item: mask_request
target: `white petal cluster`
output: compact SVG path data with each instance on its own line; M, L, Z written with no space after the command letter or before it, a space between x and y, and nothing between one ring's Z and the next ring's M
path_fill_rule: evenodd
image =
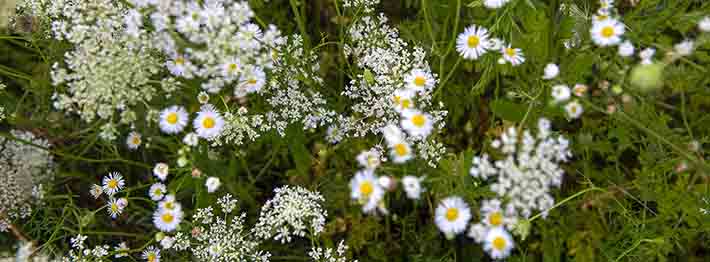
M110 251L110 245L99 245L92 247L89 246L84 243L88 237L84 235L78 235L75 237L70 238L71 249L66 256L57 259L56 261L67 262L97 262L112 261L109 257Z
M25 131L13 130L10 133L15 139L0 137L0 181L0 215L0 232L5 231L10 222L28 217L32 210L32 206L38 203L44 196L42 185L50 181L54 173L54 162L50 152L31 145L37 145L44 148L49 148L50 144L45 140Z
M276 195L262 206L258 222L255 227L254 232L257 237L264 239L268 239L272 238L283 243L291 242L293 236L300 237L306 237L309 233L313 236L317 236L323 231L327 215L327 211L322 208L322 203L326 200L317 192L312 192L304 188L296 186L284 186L274 190Z
M316 248L314 246L308 254L312 261L313 262L358 262L358 260L348 260L346 253L348 246L343 243L345 242L341 240L338 245L337 249L328 248L324 249L320 247Z
M492 142L493 147L499 149L504 154L504 158L491 162L488 155L474 157L470 174L476 178L485 179L495 179L490 186L491 190L497 194L501 199L508 199L504 209L516 212L517 216L528 217L535 211L545 211L554 205L554 199L550 192L553 187L559 187L562 181L563 170L558 164L568 160L571 154L568 148L569 141L564 138L551 136L549 120L544 119L539 120L537 136L533 136L527 129L520 136L515 128L511 127L502 134L500 139Z
M520 65L525 62L525 58L521 48L514 48L503 40L490 36L487 28L473 24L465 29L457 38L457 50L464 59L472 60L476 60L485 54L489 51L498 51L501 56L498 61L501 64L509 63L514 66ZM486 1L487 8L500 8L507 0ZM487 5L491 3L491 7Z

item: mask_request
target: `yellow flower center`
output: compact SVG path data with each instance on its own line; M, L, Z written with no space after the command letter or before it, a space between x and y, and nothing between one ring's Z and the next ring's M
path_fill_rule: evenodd
M416 76L414 80L414 84L418 86L424 86L426 82L426 79L425 78L421 76Z
M248 84L253 85L257 83L257 80L255 79L250 79L246 82L248 82Z
M147 257L147 261L150 262L155 262L156 260L156 255L154 254L149 254Z
M600 15L596 18L600 21L602 21L607 19L609 17L606 15Z
M367 162L369 166L374 166L377 162L378 159L372 156L370 156L367 158Z
M232 63L228 65L228 70L231 72L233 72L237 70L238 68L237 64L233 63Z
M503 250L506 246L506 240L502 237L498 236L500 237L496 237L492 242L493 247L498 250Z
M362 183L361 183L359 189L361 194L366 198L367 198L373 193L374 189L374 188L371 182L367 181L366 181Z
M162 221L166 223L170 223L174 220L174 216L173 215L169 213L166 213L161 216Z
M396 104L400 104L401 102L401 97L399 96L395 96L397 95L393 96L393 98L392 98L395 103Z
M183 65L185 63L185 59L182 57L180 56L175 59L175 64L178 65Z
M166 120L169 124L176 124L178 120L178 116L177 113L173 112L172 112L167 115Z
M206 128L210 129L214 127L215 125L215 120L211 117L205 117L202 122L203 127Z
M605 26L601 31L601 35L605 38L609 38L613 36L614 36L615 32L613 27L611 26Z
M118 181L114 179L110 180L109 181L107 184L109 188L117 188L118 186Z
M503 221L503 217L501 213L499 212L495 212L489 216L489 223L493 226L498 226L502 225Z
M511 48L505 48L505 53L510 57L511 57L515 56L516 52L515 49Z
M394 146L394 150L397 156L403 156L407 155L408 151L406 146L405 145L400 143L401 144L397 144Z
M467 43L470 48L474 48L478 47L478 46L480 42L480 38L477 36L469 36L467 40Z
M171 211L174 207L173 202L166 202L165 204L165 208L167 209L171 209Z
M119 208L117 204L113 203L112 202L110 209L111 207L111 211L115 213L117 212Z
M131 139L131 143L135 145L141 144L140 143L141 141L139 137L135 136Z
M411 118L411 122L416 126L420 128L424 126L426 122L426 118L422 115L421 114L417 114Z
M572 106L571 108L570 106L570 112L574 114L575 113L576 113L578 109L577 108L576 106Z
M459 210L456 208L450 208L448 209L447 210L445 216L446 219L451 222L456 220L459 216Z
M157 188L154 192L154 194L158 196L162 195L162 190L158 189Z
M411 100L409 99L403 99L401 102L401 104L402 108L407 109L405 108L410 108L411 106Z

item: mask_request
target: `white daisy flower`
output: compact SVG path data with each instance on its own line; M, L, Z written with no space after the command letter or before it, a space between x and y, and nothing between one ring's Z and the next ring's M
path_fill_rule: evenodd
M208 177L206 180L205 185L209 194L214 192L220 187L221 183L218 177Z
M259 92L265 84L266 76L263 70L259 67L254 67L246 73L241 76L239 81L241 86L249 93Z
M96 199L98 199L101 195L103 192L103 187L99 185L95 184L93 184L90 190L90 194Z
M482 201L481 214L483 217L483 224L490 228L501 227L508 227L513 225L517 223L517 219L512 215L514 210L509 210L505 211L501 208L502 204L500 200L496 199L486 200Z
M425 70L417 69L413 69L403 78L407 88L412 90L418 92L426 90L431 90L435 84L435 80L430 72Z
M174 194L169 194L171 195L166 195L163 200L158 203L158 205L159 209L164 210L162 209L167 210L176 211L181 210L181 205L176 200Z
M197 146L199 141L199 138L196 133L193 132L187 133L183 139L183 143L184 143L189 146Z
M180 106L171 106L161 111L160 116L160 120L159 125L162 132L168 134L175 134L181 132L188 123L188 115L184 107Z
M238 77L241 71L241 64L237 57L233 57L228 59L221 65L222 73L223 76L228 79L234 79Z
M503 259L509 256L514 245L513 240L511 236L507 231L502 228L498 227L499 228L493 228L488 231L485 238L485 242L483 247L486 252L494 259Z
M175 230L181 221L183 217L183 212L179 209L172 209L174 210L166 209L157 209L154 214L153 219L154 225L160 230L164 232L170 232Z
M408 89L396 89L392 97L393 105L395 109L398 113L402 113L403 111L408 110L414 108L414 102L413 100L416 94L414 90Z
M111 172L109 175L103 178L103 189L106 194L110 196L111 196L118 192L124 187L125 183L120 173L116 172Z
M388 191L392 191L395 189L396 185L396 184L393 178L385 175L386 176L380 176L377 181L380 186L384 189Z
M142 143L141 136L140 134L134 131L130 133L126 139L126 143L128 148L132 150L134 150L138 148L141 144Z
M414 200L420 199L420 195L424 190L422 186L421 187L421 183L424 179L424 177L406 176L404 176L401 181L407 197Z
M564 108L566 112L568 117L572 119L576 119L580 117L581 116L583 112L583 108L581 104L578 101L574 100L566 105Z
M486 28L475 25L471 25L465 29L463 33L459 34L457 38L457 50L461 55L464 59L475 60L484 54L490 49L492 44L489 40L488 30Z
M521 64L525 62L524 54L523 53L521 49L517 48L512 48L510 44L500 50L503 56L503 60L510 63L514 66L520 65Z
M467 224L471 218L471 214L469 206L462 198L455 196L443 199L436 209L435 214L435 221L439 229L448 239L452 239L456 235L466 230Z
M571 96L571 92L568 86L564 85L556 85L552 87L552 96L554 100L555 103L558 103L563 102L569 100Z
M552 63L548 64L547 64L544 69L544 73L542 78L547 80L556 78L559 74L559 68L556 64Z
M385 191L379 184L372 170L367 169L357 172L350 182L351 190L351 198L358 201L362 206L364 213L371 213L375 211L384 196Z
M698 29L703 32L710 32L710 16L706 16L698 22Z
M510 0L484 0L483 3L484 6L491 9L496 9L501 7L505 5Z
M160 183L156 183L150 186L149 193L150 198L154 201L159 201L163 199L167 190L166 186L164 184Z
M147 248L142 252L142 258L146 260L148 262L160 262L160 250L152 246L151 246Z
M622 57L629 57L633 55L635 50L634 46L633 45L630 41L627 40L625 41L619 45L618 54Z
M590 30L591 36L593 41L596 45L604 47L607 46L616 45L620 43L622 39L621 38L625 31L625 27L622 23L615 19L609 18L601 21L593 22L592 28Z
M407 110L402 113L403 117L401 121L401 126L412 136L423 137L427 137L431 132L433 128L433 124L430 115L417 110Z
M373 170L377 168L380 164L381 162L381 156L379 152L377 150L371 149L372 150L362 151L356 158L356 159L361 166L367 169L371 169Z
M398 126L393 125L389 125L385 126L382 131L385 139L389 146L392 146L406 139L405 135L402 131Z
M194 119L193 124L196 133L198 137L204 138L209 140L219 136L224 126L224 119L216 109L211 105L204 105L198 113L196 118Z
M111 198L108 203L107 206L107 208L108 212L113 219L114 219L119 215L121 214L124 208L125 207L118 203L117 199Z
M171 74L175 76L182 77L189 79L193 77L193 72L197 69L188 59L183 56L178 54L173 59L166 62L166 66Z
M165 163L158 163L154 166L153 170L153 174L162 181L165 181L169 173L169 166Z
M685 40L680 43L674 45L674 49L677 54L681 56L687 56L691 55L694 50L694 42L690 40Z
M403 163L413 158L411 147L407 141L403 139L401 141L395 142L390 145L390 156L392 157L392 161L395 163Z
M639 52L639 58L642 60L641 63L642 64L646 65L654 63L652 62L654 54L655 56L656 50L653 48L647 48Z
M198 94L197 99L200 104L207 104L209 101L210 96L209 95L207 92L203 91L202 91Z

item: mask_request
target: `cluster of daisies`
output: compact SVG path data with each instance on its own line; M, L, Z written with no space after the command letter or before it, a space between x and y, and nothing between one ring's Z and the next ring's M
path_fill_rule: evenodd
M108 201L105 207L112 219L116 219L128 205L128 199L125 197L118 197L118 195L125 186L125 181L119 172L112 172L102 178L102 185L93 184L89 192L96 200L104 194L108 197Z
M501 39L490 36L489 31L487 28L475 24L466 28L462 33L458 35L456 42L456 49L463 58L469 60L476 60L478 59L490 51L497 51L502 55L498 60L499 65L509 63L513 66L517 66L525 62L524 54L520 48L515 48L510 44Z
M164 163L157 163L153 170L153 175L162 182L153 184L149 189L148 194L152 200L158 202L157 207L153 214L153 223L157 229L163 232L172 232L176 230L183 219L184 215L181 204L176 199L175 194L169 194L166 185L161 183L166 181L169 174L169 166ZM163 247L168 248L174 242L172 237L162 235L160 240Z
M578 83L571 88L563 83L552 85L551 91L551 95L553 99L552 103L556 105L562 105L566 114L569 119L576 119L580 117L584 111L584 108L578 99L573 99L573 95L578 98L584 97L589 89L587 85ZM560 70L557 64L551 63L544 68L543 80L554 80L559 74Z

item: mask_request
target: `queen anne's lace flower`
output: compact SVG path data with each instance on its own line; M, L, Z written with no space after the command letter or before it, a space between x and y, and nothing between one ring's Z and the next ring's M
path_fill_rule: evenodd
M267 201L262 208L258 223L256 225L254 231L257 236L263 239L267 239L272 238L283 243L291 242L292 236L305 237L307 233L317 235L323 231L327 212L322 209L321 205L325 200L319 193L309 191L301 187L286 186L273 190L276 194L273 198Z

